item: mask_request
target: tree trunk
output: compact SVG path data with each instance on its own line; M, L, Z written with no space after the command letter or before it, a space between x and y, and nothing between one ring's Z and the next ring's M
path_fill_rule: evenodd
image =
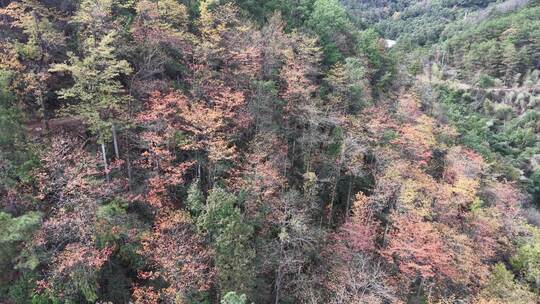
M43 117L43 122L45 133L48 134L50 130L49 123L48 113L47 113L45 100L42 94L40 89L39 92L37 92L39 102L41 106Z
M49 135L49 124L45 101L42 90L41 91L42 84L39 84L36 94L43 113L44 129L46 134ZM40 50L40 60L42 67L44 64L43 60L44 58L44 50L42 38L39 27L39 23L38 18L35 11L32 11L32 17L34 24L34 29L37 36L38 43ZM41 74L39 69L36 71L38 76Z
M335 200L337 192L337 187L339 180L340 174L338 173L333 184L332 188L330 204L328 220L328 224L331 225L333 221L333 210L335 202ZM338 167L338 172L340 171Z
M333 210L337 193L337 189L339 181L341 177L341 166L343 162L344 154L345 150L342 146L341 149L339 161L339 162L337 166L337 170L334 184L333 185L331 196L331 201L329 213L329 224L331 225L333 221ZM348 211L346 209L346 216Z
M106 175L106 178L107 182L110 182L110 178L109 173L107 160L105 144L103 143L101 143L101 147L103 159L104 167Z
M130 149L131 151L130 143L128 135L128 131L126 129L125 134L125 140L127 144L127 152L125 153L126 155L126 163L128 178L128 186L130 191L131 191L132 183L132 170L130 156Z
M274 304L279 304L280 298L280 294L282 275L282 261L280 261L276 272L275 291L275 299ZM280 253L281 259L285 258L282 256L284 255L283 250L283 244L280 244Z
M425 278L421 277L417 292L416 297L417 295L417 299L419 297L423 287L424 279Z
M346 206L346 211L345 213L346 219L344 220L348 221L350 207L350 203L352 187L353 175L351 175L349 179L349 183L347 199Z
M428 65L428 76L429 82L431 85L432 81L432 64L431 60L429 60Z
M114 147L116 159L120 159L119 152L117 136L116 129L114 123L112 125L112 132Z
M129 190L131 190L132 182L132 173L131 162L130 158L129 153L127 153L127 157L126 161L128 177L128 184Z

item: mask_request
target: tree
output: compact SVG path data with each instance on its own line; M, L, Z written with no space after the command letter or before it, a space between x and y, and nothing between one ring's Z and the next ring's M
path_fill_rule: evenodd
M385 282L390 277L375 254L378 236L379 222L375 219L373 201L360 191L356 196L353 204L351 216L339 227L337 231L331 234L322 254L325 264L321 266L325 271L326 288L328 289L328 303L354 303L358 302L367 303L377 303L381 301L395 301L393 292Z
M400 131L400 138L395 141L403 146L404 150L410 158L418 162L419 165L427 165L432 156L432 149L436 143L433 132L435 121L426 115L421 115L414 124L404 124L399 131Z
M366 65L361 59L353 57L345 58L345 64L339 63L335 64L329 72L326 79L331 89L329 98L331 107L334 112L338 108L345 113L356 113L365 106L370 104L371 98L371 89L366 77L367 69Z
M290 47L290 37L285 32L285 24L281 15L276 12L271 17L266 25L261 29L262 41L262 73L263 79L270 79L278 73L284 58L284 53L287 48ZM272 43L270 43L270 38L276 40Z
M99 249L112 248L112 251L106 267L101 271L99 276L100 288L99 294L100 301L109 301L114 303L126 301L131 298L131 287L133 281L137 279L137 272L145 266L145 262L142 256L137 253L141 247L141 239L146 232L148 232L149 224L141 219L137 213L130 212L130 203L119 198L114 198L113 200L99 206L95 214L95 229L93 237L95 246Z
M135 303L139 304L218 303L461 303L538 302L540 269L536 230L526 224L522 208L532 199L521 191L528 186L535 193L539 127L537 54L540 50L539 3L523 0L426 1L288 0L46 0L1 0L0 5L0 267L0 303ZM421 70L427 63L442 67L439 77L428 84ZM514 4L528 5L516 12L488 13ZM526 210L531 225L536 220L534 210ZM42 120L49 121L50 128L43 137ZM357 1L360 12L343 8ZM119 176L124 165L128 179Z
M278 13L282 15L290 28L301 26L306 20L308 18L313 6L313 0L300 0L298 1L292 0L228 0L234 3L252 18L262 24L266 24L268 20L273 13Z
M357 49L361 56L367 59L369 64L368 75L371 84L376 86L379 89L383 89L389 86L394 74L394 64L392 58L386 52L384 47L381 43L381 38L377 32L372 28L368 28L367 30L361 32L358 39Z
M0 285L3 285L11 279L10 275L13 275L14 267L16 264L16 259L21 253L21 248L28 242L33 231L38 228L41 223L42 215L37 212L30 212L18 217L13 217L9 214L2 212L0 212L0 264L5 271L4 271L0 277Z
M158 180L154 179L157 192L164 193L164 186L169 185L179 184L186 170L193 165L197 163L197 177L208 181L210 185L214 182L217 162L233 161L237 156L231 131L243 127L242 114L238 113L244 102L243 94L223 87L221 91L215 94L212 105L199 101L190 103L188 97L179 92L172 92L164 96L157 92L152 95L146 109L138 115L138 121L147 126L147 130L141 136L147 144L147 152L142 155L146 160L143 162L158 170L169 172L163 176L153 176L164 180L163 186ZM176 149L187 152L191 152L196 156L186 161L179 167L175 166Z
M210 263L210 254L203 244L202 239L196 235L194 227L188 214L182 211L163 210L155 220L153 230L143 237L140 254L146 258L147 269L139 272L138 277L143 282L147 282L151 284L140 286L135 286L133 294L136 303L142 303L155 302L152 299L170 302L187 299L192 293L209 291L214 283L215 272ZM161 279L167 284L156 287L151 281L158 283Z
M317 89L316 85L311 77L316 75L319 61L319 50L315 43L314 39L300 35L292 37L299 43L285 53L285 61L280 75L283 80L285 85L280 96L287 102L285 109L286 113L290 115L301 116L301 113L307 110L307 105L314 102L313 96Z
M102 295L103 265L111 265L110 259L116 251L113 243L105 242L100 244L102 229L100 218L97 214L100 203L111 199L111 188L120 189L111 184L107 187L103 187L103 181L95 177L99 175L98 164L99 156L84 150L84 140L78 136L57 135L52 136L49 149L40 153L40 167L36 174L36 199L47 206L47 215L24 253L20 266L30 270L40 265L44 265L38 273L38 285L41 295L72 302L94 301Z
M540 285L540 265L539 261L540 253L540 248L539 235L537 229L531 227L532 232L530 237L525 239L522 245L518 247L516 254L512 257L511 262L512 268L519 272L528 282L532 284L534 288L538 288Z
M96 47L90 47L87 51L86 56L82 59L72 54L68 63L54 65L50 71L53 72L64 72L69 73L73 78L75 84L71 87L58 91L59 97L63 99L75 99L79 101L79 104L68 107L68 111L80 116L89 124L90 130L99 136L99 140L102 144L110 138L110 127L114 118L121 112L122 106L128 98L122 94L124 90L118 78L122 75L131 74L131 69L128 62L124 60L117 60L115 53L115 48L113 45L117 34L113 31L108 34L101 39Z
M322 48L325 55L325 63L329 66L334 64L339 61L343 60L343 57L349 55L355 42L353 34L354 30L345 10L338 0L316 0L313 5L313 10L307 23L320 37Z
M377 235L377 231L376 230L378 225L377 221L374 217L373 207L367 196L360 191L356 196L355 200L352 205L352 216L340 228L338 235L339 238L343 240L344 245L350 247L351 252L371 252L375 250L375 243Z
M49 65L55 62L57 57L62 57L66 44L65 37L57 25L60 12L37 1L24 0L12 2L4 8L0 8L0 14L10 18L11 31L20 32L24 38L13 41L6 37L4 41L6 47L3 51L13 52L13 57L9 61L4 58L0 59L0 66L17 72L12 75L13 88L22 102L31 104L26 106L32 110L34 102L40 107L44 128L48 131L48 122L51 112L47 105L51 76L47 70Z
M518 283L514 280L514 276L502 263L498 263L493 267L491 279L484 290L481 293L479 297L479 303L493 303L492 300L496 303L518 303L529 302L533 303L538 301L538 296L530 291L524 286Z
M341 251L343 248L339 243L332 243L324 250L329 250L323 254L327 260L325 265L327 273L325 279L325 286L327 289L327 303L380 303L397 301L398 298L389 281L391 277L382 264L376 257L357 252Z
M24 123L24 113L18 108L16 98L9 88L9 84L14 74L0 69L0 130L0 169L0 195L2 203L0 205L5 211L18 212L25 207L17 197L23 196L26 192L19 188L19 184L24 184L31 180L31 172L34 168L36 164L36 157L27 141L28 135L23 127Z
M188 32L188 10L185 5L172 0L162 1L137 1L135 8L137 14L131 26L130 31L135 43L135 49L129 53L134 71L130 78L129 91L144 100L151 93L164 87L167 74L173 77L184 77L183 72L188 62L193 56L193 41L196 41L196 37ZM129 108L130 113L134 110Z
M451 252L448 251L442 237L432 223L419 220L418 218L396 215L393 219L396 229L390 233L387 247L382 250L381 254L386 258L388 262L397 266L402 274L412 280L419 278L423 280L431 280L429 279L444 280L445 278L454 279L459 275L453 265L454 258Z
M71 21L79 26L79 32L84 40L90 38L90 40L85 42L96 46L96 43L109 34L116 26L113 19L113 9L115 2L111 0L83 0L80 4L79 8Z
M191 184L188 189L186 201L186 207L195 218L198 218L199 215L201 215L205 208L205 199L203 194L200 188L200 181L196 178Z
M53 267L51 269L46 282L38 282L44 290L58 296L58 298L67 302L72 302L83 301L94 302L99 299L98 288L99 273L112 252L111 248L107 248L100 250L77 243L73 243L66 246L65 250L59 255L54 258L52 262Z
M318 86L312 77L317 76L320 58L320 51L316 44L316 39L299 34L291 37L293 40L293 47L285 52L285 58L284 65L281 70L280 77L283 81L283 85L280 96L285 102L283 112L284 130L285 134L295 147L299 144L298 151L301 152L297 155L293 155L293 160L300 155L300 160L304 165L302 174L311 171L311 161L316 156L312 154L313 148L321 138L314 134L320 134L318 127L324 119L322 112L321 101L316 95Z
M237 292L228 292L228 293L224 295L221 301L221 304L245 304L247 303L247 299L246 295L243 294L239 295L235 293Z
M215 250L215 261L220 284L220 288L223 293L236 290L244 292L250 292L250 285L253 280L253 260L255 256L255 252L251 244L251 238L253 234L253 227L246 223L240 211L236 206L237 200L235 196L220 188L215 188L210 191L204 213L198 219L198 227L209 239L212 246Z
M99 136L97 141L101 144L104 168L108 179L109 171L105 147L105 143L113 137L116 155L118 157L118 147L115 128L115 123L123 112L123 107L129 97L123 94L124 90L122 85L118 78L122 75L128 75L132 70L127 61L117 59L114 45L116 32L112 31L103 37L97 45L88 44L89 48L83 60L71 53L69 63L52 65L51 72L68 72L74 80L73 86L58 91L58 96L63 99L77 99L79 104L68 106L66 110L79 116L89 125L90 131Z
M278 236L271 240L271 243L269 255L275 271L274 284L274 303L279 303L288 299L300 298L303 290L313 285L316 278L309 273L310 257L317 256L322 231L317 230L311 223L311 209L296 191L284 192L280 198L279 203L271 207L274 218L272 224ZM306 278L301 274L306 274Z
M540 202L540 170L538 169L537 168L531 176L531 179L529 188L529 192L533 194L534 201L536 202Z

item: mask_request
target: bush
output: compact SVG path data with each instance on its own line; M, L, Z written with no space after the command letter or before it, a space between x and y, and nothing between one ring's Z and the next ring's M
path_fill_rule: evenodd
M540 206L540 169L538 169L534 171L530 178L529 188L529 192L533 195L533 202L537 205L535 206Z
M526 286L521 285L514 280L514 275L508 270L506 268L504 264L498 263L493 268L490 280L481 294L482 299L487 300L491 300L496 303L507 303L511 304L526 303L537 303L538 297L528 290Z
M524 244L519 247L516 253L511 260L511 265L526 281L530 283L536 288L540 288L540 230L536 228L531 227L532 233L532 237L524 239Z
M483 88L489 88L494 86L495 82L490 76L485 74L481 74L477 83L478 85L479 86Z
M512 107L506 104L497 104L495 107L495 116L499 119L504 121L512 118L513 111Z
M221 304L245 304L247 303L247 299L246 295L243 294L241 295L236 294L236 292L229 292L224 296L223 297L221 301Z

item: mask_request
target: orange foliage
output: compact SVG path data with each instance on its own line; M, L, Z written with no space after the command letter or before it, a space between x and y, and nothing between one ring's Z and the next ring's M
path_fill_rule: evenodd
M314 76L314 72L320 61L320 51L315 45L315 40L300 35L291 37L296 40L297 49L292 49L286 50L283 54L285 59L284 66L282 67L280 76L285 83L280 96L286 101L285 112L291 115L300 115L308 110L308 105L315 100L314 95L318 87L309 76Z
M234 158L235 149L231 142L230 136L233 130L246 127L249 123L249 119L240 113L241 108L244 104L243 93L235 92L226 87L216 89L215 95L211 96L209 104L201 102L189 102L186 96L174 92L164 96L159 93L154 93L150 99L148 110L139 115L139 121L156 124L159 129L145 134L147 141L159 142L163 145L171 142L176 134L183 131L188 138L175 143L183 150L199 150L208 151L210 160L230 159Z
M421 277L425 279L442 279L446 278L457 279L459 274L453 266L454 256L448 251L442 236L438 230L432 223L423 221L414 217L402 215L394 215L392 219L394 223L394 230L390 234L387 247L381 250L381 255L390 263L396 265L402 274L412 280L417 277Z
M352 206L352 215L350 220L343 224L338 233L338 238L343 241L343 245L349 247L352 252L369 252L375 250L375 239L377 236L377 229L378 223L374 218L372 207L368 197L361 192L356 194L356 198Z
M99 268L107 261L112 252L112 248L107 248L100 250L91 247L87 247L77 243L73 243L66 246L62 253L55 258L53 263L55 263L54 273L61 274L69 273L72 268L83 265L84 267Z
M422 115L417 118L416 123L412 124L406 124L401 127L399 131L401 136L394 142L401 146L404 152L406 152L410 159L418 161L419 165L427 165L432 156L432 148L435 146L436 142L433 132L434 132L434 120L425 115Z
M210 253L202 246L202 241L196 234L188 214L181 211L163 211L155 221L153 231L143 237L141 253L148 261L148 270L139 272L139 279L144 280L162 279L169 284L165 289L155 290L144 287L135 287L135 296L140 303L154 303L150 300L158 297L166 302L184 296L191 291L202 291L210 289L213 284L215 274L210 264Z

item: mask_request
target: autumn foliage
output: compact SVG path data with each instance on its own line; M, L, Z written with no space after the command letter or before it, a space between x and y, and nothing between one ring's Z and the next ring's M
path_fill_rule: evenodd
M516 304L520 298L538 302L538 234L533 215L523 212L532 199L523 190L527 187L506 164L518 163L531 172L535 163L492 155L470 143L499 127L495 121L481 121L475 137L451 124L457 109L447 109L448 97L436 94L436 84L424 85L426 62L398 61L407 44L390 49L368 20L353 21L338 0L280 1L220 1L132 0L35 1L0 1L0 268L0 303L235 303L503 303L506 295ZM526 131L510 141L488 142L492 149L510 150L528 139ZM441 54L423 55L431 68ZM396 12L392 23L405 18ZM519 123L531 124L529 116Z

